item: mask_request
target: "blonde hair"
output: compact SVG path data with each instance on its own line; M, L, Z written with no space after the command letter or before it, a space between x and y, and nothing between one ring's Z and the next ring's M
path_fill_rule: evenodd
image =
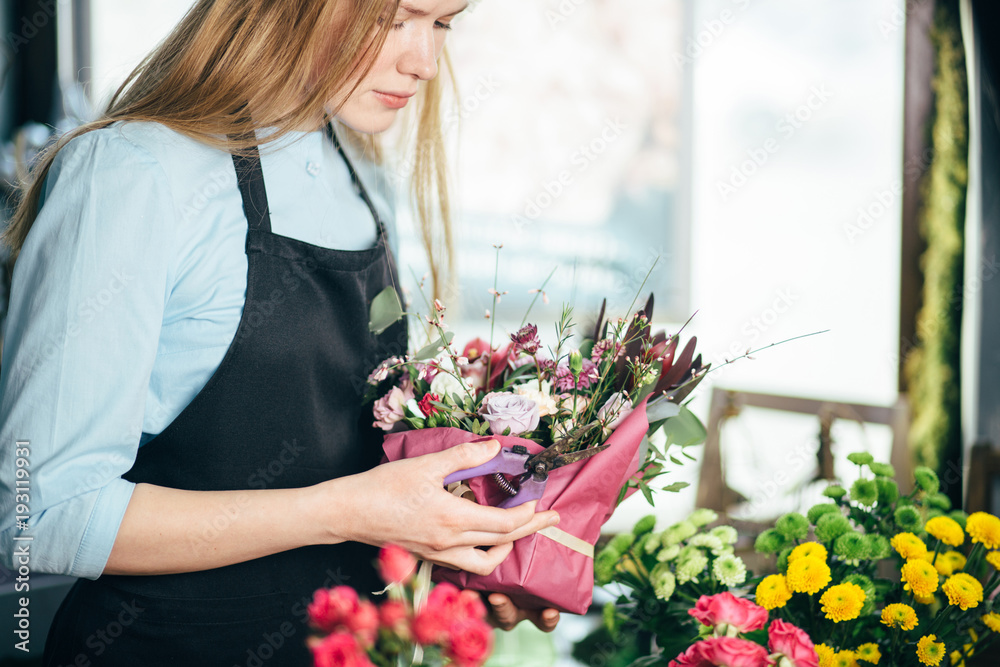
M203 143L236 154L279 139L295 128L320 126L319 112L330 99L344 99L368 72L385 43L393 21L380 21L387 7L386 0L199 0L164 41L141 62L114 94L102 116L67 133L40 154L19 188L16 210L2 237L15 260L37 215L42 186L56 155L71 139L119 121L154 121ZM411 194L431 267L434 291L437 296L452 266L450 214L441 122L443 84L439 77L426 83L417 99L417 145L411 182ZM350 132L349 141L364 146L377 162L381 157L377 138ZM260 141L253 132L267 126L276 130ZM329 51L331 34L336 35L337 48ZM323 57L331 60L320 69L314 67ZM400 0L389 0L389 5L395 12ZM447 56L444 67L452 78Z

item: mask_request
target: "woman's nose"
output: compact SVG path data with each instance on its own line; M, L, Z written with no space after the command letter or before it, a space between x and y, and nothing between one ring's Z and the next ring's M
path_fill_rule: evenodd
M435 36L433 27L413 32L404 46L404 50L399 59L398 66L401 73L415 76L421 80L429 80L434 78L438 72L437 62L440 52L438 41Z

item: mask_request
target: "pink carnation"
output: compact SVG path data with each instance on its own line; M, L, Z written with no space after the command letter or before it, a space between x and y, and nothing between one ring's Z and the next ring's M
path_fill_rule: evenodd
M761 629L766 625L768 618L768 611L748 600L736 597L727 591L713 596L702 596L697 602L695 607L689 610L689 614L704 625L717 628L722 624L734 628L740 633L750 632ZM720 634L725 634L724 628Z
M782 655L792 663L790 667L818 667L818 656L813 643L806 632L792 624L776 618L769 627L769 647L772 653Z
M576 389L586 389L599 380L600 376L596 365L589 359L582 359L582 369L576 384ZM574 386L574 380L573 375L568 366L562 365L556 369L555 387L560 391L565 392L573 391Z

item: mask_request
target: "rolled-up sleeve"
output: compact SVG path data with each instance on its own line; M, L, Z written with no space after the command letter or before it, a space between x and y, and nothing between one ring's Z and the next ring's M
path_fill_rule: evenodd
M171 278L176 210L165 174L155 158L111 127L77 137L61 150L47 178L43 205L15 266L0 374L0 554L6 567L12 564L16 536L31 536L31 570L95 579L103 572L134 486L120 477L133 465L141 434L145 405ZM18 511L27 509L29 518L22 526ZM29 471L16 479L19 464ZM16 453L27 453L19 463Z

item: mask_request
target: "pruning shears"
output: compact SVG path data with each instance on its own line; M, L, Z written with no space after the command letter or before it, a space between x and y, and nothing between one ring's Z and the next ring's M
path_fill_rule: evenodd
M498 455L488 462L479 466L453 473L443 480L446 486L452 483L489 475L493 478L499 488L505 492L509 497L497 505L501 508L512 508L533 500L539 500L544 493L549 473L558 468L584 460L606 449L608 444L573 451L578 444L578 438L568 437L559 441L533 456L524 445L516 445L510 448L503 448ZM505 476L512 476L513 481Z

